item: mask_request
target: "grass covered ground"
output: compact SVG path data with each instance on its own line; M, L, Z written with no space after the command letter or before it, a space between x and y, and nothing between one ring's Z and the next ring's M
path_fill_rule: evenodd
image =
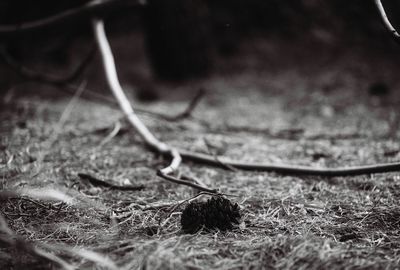
M180 225L180 214L184 206L178 208L171 214L168 207L179 201L193 197L197 193L193 189L168 182L157 177L156 170L167 163L163 158L148 151L135 133L121 117L121 112L107 104L86 99L88 93L85 89L80 97L61 93L54 88L35 83L24 83L16 86L4 95L1 107L1 141L0 210L7 225L2 224L0 236L0 269L46 269L59 268L60 264L37 255L35 247L61 258L78 269L376 269L398 269L400 265L400 173L328 178L280 175L275 173L232 171L186 162L181 167L181 173L200 179L206 184L233 196L228 198L240 205L242 217L240 225L231 232L199 232L193 235L182 233ZM354 48L338 50L330 48L282 43L270 43L264 40L255 40L242 46L240 54L225 61L211 78L174 85L155 81L152 86L161 97L159 101L146 103L136 100L133 91L131 97L137 107L169 115L179 114L200 87L208 92L191 117L180 121L171 122L146 114L139 115L157 137L171 145L203 153L216 153L236 160L330 167L360 165L400 160L398 107L400 100L397 62L390 56ZM78 175L88 174L118 185L145 186L140 190L120 190L102 186ZM125 73L147 74L146 63L139 56L139 61L128 67L128 59L120 59ZM73 200L69 203L37 198L55 194L54 189ZM107 139L117 121L122 124L118 134ZM20 237L10 242L6 227ZM116 51L120 48L124 44L116 43Z

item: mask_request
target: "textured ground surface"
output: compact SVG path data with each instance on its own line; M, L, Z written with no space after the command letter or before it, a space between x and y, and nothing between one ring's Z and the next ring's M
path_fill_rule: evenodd
M106 104L62 94L55 98L51 87L32 83L17 86L6 95L1 106L1 165L0 188L10 190L44 187L57 189L75 198L75 204L69 205L17 196L1 201L0 210L12 231L35 244L65 245L63 250L41 247L58 255L80 269L106 268L98 258L85 259L67 250L72 247L92 250L108 256L120 268L131 269L398 269L400 265L400 174L396 173L337 178L284 176L273 173L231 171L185 162L181 168L181 173L199 178L206 184L236 196L229 198L241 206L242 223L232 232L200 232L194 235L183 234L180 229L180 207L166 220L168 209L144 209L155 204L170 203L195 196L195 190L167 182L155 176L155 171L166 161L145 149L136 133L122 120L122 131L110 140L105 140L122 114ZM147 104L136 101L132 91L132 100L141 108L170 115L181 112L197 89L203 88L208 92L190 119L170 123L141 113L142 119L161 140L178 147L204 153L216 153L230 157L235 160L297 164L326 167L359 165L400 160L398 107L400 102L398 68L392 56L367 52L355 47L343 50L305 45L292 46L286 43L269 43L260 39L244 45L240 55L224 61L211 78L176 85L157 83L151 86L161 95L160 101ZM22 244L11 247L0 243L0 269L52 268L57 266L25 251ZM77 173L85 173L120 183L146 186L142 191L119 191L95 185L79 177ZM131 73L146 77L149 72L143 56L138 56L138 61L130 66L132 59L120 52L123 79ZM160 231L153 231L160 221L164 224ZM115 42L117 51L125 45ZM133 80L126 88L135 86Z

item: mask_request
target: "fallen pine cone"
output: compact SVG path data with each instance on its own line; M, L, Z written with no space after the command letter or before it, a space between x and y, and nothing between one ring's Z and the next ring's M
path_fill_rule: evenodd
M203 227L210 230L215 229L220 229L221 231L232 230L233 228L233 224L239 224L240 216L238 203L232 204L230 200L220 197L213 197L205 202L194 202L187 205L183 212L181 216L181 220L182 230L187 233L195 233Z

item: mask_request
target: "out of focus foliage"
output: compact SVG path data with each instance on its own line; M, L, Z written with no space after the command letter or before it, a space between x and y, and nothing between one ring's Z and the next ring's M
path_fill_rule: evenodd
M4 0L0 2L0 23L12 24L35 20L58 13L67 9L73 8L81 5L89 1L87 0L60 0L56 1L52 0L37 0L33 1L27 0Z
M225 28L232 27L234 32L242 34L278 34L284 36L296 37L304 35L308 32L323 31L340 34L348 34L352 36L359 36L378 35L382 31L378 14L373 0L331 0L327 1L317 0L292 0L288 1L272 0L208 0L213 19L215 26ZM395 0L384 0L383 3L387 9L389 15L395 26L400 26L400 2Z
M376 9L372 0L292 0L287 1L275 0L202 0L209 8L211 19L215 28L223 28L232 27L235 31L246 34L255 32L278 33L300 35L303 31L321 28L337 31L353 32L369 34L377 31L378 19ZM90 0L63 0L59 1L47 0L6 0L0 2L0 23L18 23L48 16L69 8L76 7L88 2ZM400 2L396 0L383 0L383 4L387 7L388 13L395 25L400 25ZM121 11L126 14L127 10Z
M378 46L385 49L398 49L398 45L390 41L383 27L373 0L233 0L147 0L147 6L106 11L108 15L107 31L121 35L140 28L145 35L147 51L153 70L157 77L165 79L180 80L209 74L213 67L215 53L228 56L236 52L239 43L249 37L259 36L269 38L305 40L313 40L337 47L348 46L350 42L365 47ZM87 36L91 35L88 27L67 25L63 30L53 29L25 36L8 44L9 50L15 58L23 60L48 47L52 49L59 46L59 51L52 55L47 49L45 54L51 58L59 57L73 38L79 35ZM40 19L89 2L89 0L39 0L35 1L25 0L0 0L0 24L15 24ZM400 28L400 0L383 0L383 3L394 26ZM49 46L52 42L56 46Z

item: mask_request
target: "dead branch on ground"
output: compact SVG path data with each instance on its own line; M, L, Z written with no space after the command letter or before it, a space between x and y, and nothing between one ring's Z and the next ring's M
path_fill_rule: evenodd
M171 181L172 177L177 184L179 181L188 182L184 180L174 178L170 174L177 170L182 160L181 154L185 159L218 167L222 167L230 166L238 169L260 171L272 171L284 174L301 175L312 175L329 177L391 172L400 170L400 162L343 168L330 169L326 168L316 168L283 164L257 164L238 162L234 162L220 157L216 158L212 156L175 149L160 141L153 135L136 115L119 82L113 56L104 29L104 25L102 20L97 19L93 21L93 27L97 44L99 47L108 84L118 102L119 105L128 120L145 142L146 146L152 150L172 159L170 165L160 170L158 175ZM100 6L120 2L117 0L102 2L93 1L83 8L85 12L81 13L76 10L66 12L55 18L47 19L34 23L29 23L18 27L5 28L0 27L0 35L14 32L27 31L56 23L70 18L78 15L80 16L88 10L94 9ZM400 36L390 23L380 1L376 0L375 1L386 26L398 41ZM172 120L176 120L189 115L200 99L196 97L186 110L178 117ZM215 190L208 190L208 192L215 192Z
M113 190L130 191L136 191L145 189L145 185L118 185L113 183L112 184L113 180L107 180L91 175L93 174L83 173L78 173L79 178L86 180L92 184L92 185L97 186L109 188Z
M201 154L177 149L171 147L164 143L159 141L147 128L136 115L119 82L116 70L114 59L105 33L103 20L94 20L93 25L95 36L101 55L104 69L109 86L116 98L122 110L132 125L142 138L150 149L167 157L172 158L170 165L163 169L159 170L157 174L161 177L165 179L176 183L188 185L200 190L215 193L215 190L202 187L174 177L169 174L177 170L182 160L181 156L187 160L224 168L228 166L243 170L264 171L271 171L283 174L298 175L311 175L327 177L345 176L349 176L367 174L392 172L400 170L400 162L359 166L344 168L314 168L306 166L299 166L284 164L262 164L235 162L220 157L216 158L209 155Z
M103 66L105 72L108 85L119 104L123 112L131 124L139 134L142 139L144 140L146 145L152 150L161 154L170 156L172 159L168 166L160 170L160 173L168 175L177 170L182 160L180 155L177 150L158 140L147 128L137 116L125 94L119 82L113 55L105 33L104 24L102 20L94 19L92 23L96 41L101 55Z

